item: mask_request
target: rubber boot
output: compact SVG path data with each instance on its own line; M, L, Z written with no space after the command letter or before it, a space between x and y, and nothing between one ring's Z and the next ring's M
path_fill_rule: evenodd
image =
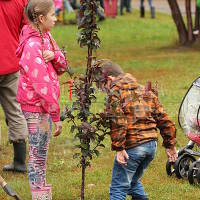
M27 171L25 162L26 158L26 145L25 141L21 141L23 142L13 142L14 155L14 159L12 164L4 166L3 171L7 171L20 172L22 173Z
M155 7L151 7L151 18L154 19L155 17Z
M44 200L42 199L47 200L52 200L52 196L51 187L50 185L46 186L45 186L39 189L31 189L32 195L32 200Z
M142 5L142 7L140 7L140 17L143 18L145 17L145 9Z

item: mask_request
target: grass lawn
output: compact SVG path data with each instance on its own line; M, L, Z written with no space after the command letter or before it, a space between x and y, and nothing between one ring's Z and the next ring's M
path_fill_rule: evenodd
M177 127L177 148L184 146L188 141L186 137L180 129L177 122L177 116L178 110L181 100L187 89L195 78L199 76L200 66L200 55L198 46L194 48L182 47L177 46L177 34L175 26L170 15L158 14L153 21L148 13L145 19L139 18L139 12L134 10L130 15L119 16L115 19L109 19L99 24L101 29L99 33L101 40L101 48L97 53L97 58L109 58L121 65L125 71L133 74L142 85L148 81L158 82L159 86L159 96L162 103ZM70 125L64 122L64 127L62 135L57 138L52 138L48 157L47 178L47 182L53 184L53 200L80 200L80 190L81 170L77 166L77 161L72 158L74 152L72 139L73 137L70 133ZM154 160L146 172L142 180L151 200L195 200L200 199L200 191L198 186L190 186L187 180L180 180L174 177L168 177L165 171L165 165L167 160L162 143L162 138L159 137L158 151ZM108 136L105 141L106 148L102 149L100 157L93 160L91 168L88 168L86 174L86 200L109 200L109 183L110 183L114 153L110 151L110 141ZM84 71L86 63L86 49L81 49L77 43L77 26L56 26L52 32L59 45L66 45L68 59L75 72L79 74ZM1 172L0 173L21 196L23 200L31 200L27 175ZM7 128L4 122L3 112L0 110L0 118L2 125L2 144L0 164L1 168L12 160L12 146L8 143L7 134ZM68 100L69 92L61 85L61 95L60 102L62 108ZM94 109L102 109L103 101L102 94L98 94L99 98ZM12 198L6 196L4 192L0 189L0 200L8 200ZM63 82L69 78L66 74L59 79Z

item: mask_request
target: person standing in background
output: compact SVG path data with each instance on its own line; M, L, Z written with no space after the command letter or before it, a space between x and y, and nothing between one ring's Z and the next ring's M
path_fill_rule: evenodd
M106 17L110 17L115 18L117 15L117 0L104 0L104 9Z
M27 126L26 121L22 113L20 106L17 102L16 98L17 84L18 86L19 67L18 60L15 53L18 45L20 32L24 24L26 24L26 19L24 13L24 8L26 4L26 0L0 0L0 52L1 50L0 59L0 103L3 109L8 127L8 132L9 142L13 144L14 156L13 163L9 165L4 166L3 170L5 171L26 172L26 166L25 162L26 156L26 143L25 141L27 137Z
M126 12L129 13L131 12L131 0L120 0L120 15L123 15L123 8L125 7L126 8Z
M155 18L155 7L153 5L153 0L148 0L149 5L150 7L151 17L152 19ZM145 17L145 13L144 0L140 0L140 17L144 18Z
M104 7L104 3L103 0L98 0L96 1L100 3L99 4L100 8L97 9L97 15L99 19L98 20L98 21L102 21L105 20L104 13L104 9L103 11Z

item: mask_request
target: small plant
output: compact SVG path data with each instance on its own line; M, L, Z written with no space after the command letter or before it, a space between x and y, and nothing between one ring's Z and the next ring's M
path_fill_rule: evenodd
M109 123L106 110L102 112L97 113L93 113L91 110L92 105L94 105L96 101L96 97L95 95L96 91L93 85L97 77L94 80L94 75L98 76L95 66L91 63L96 59L93 56L93 51L96 51L100 46L100 40L97 34L99 29L96 23L96 11L98 6L96 0L80 0L80 20L78 25L78 29L80 30L78 41L81 47L87 46L88 50L87 61L87 65L85 75L78 77L72 77L73 79L72 87L71 88L73 96L73 102L71 107L66 106L61 116L61 120L67 120L68 122L72 122L71 133L73 133L76 140L78 139L78 143L76 147L79 151L73 155L74 159L80 159L79 165L82 169L81 199L84 200L85 178L85 171L88 166L90 166L90 162L94 156L99 156L99 147L104 147L103 141L105 137L105 135L109 133Z

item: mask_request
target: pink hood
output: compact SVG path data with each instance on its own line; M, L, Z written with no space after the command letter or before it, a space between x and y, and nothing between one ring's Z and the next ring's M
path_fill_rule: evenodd
M19 40L19 45L16 52L17 57L19 57L19 59L22 55L24 48L24 47L29 39L33 37L35 37L41 40L41 37L39 32L35 30L29 25L25 25L21 32Z

